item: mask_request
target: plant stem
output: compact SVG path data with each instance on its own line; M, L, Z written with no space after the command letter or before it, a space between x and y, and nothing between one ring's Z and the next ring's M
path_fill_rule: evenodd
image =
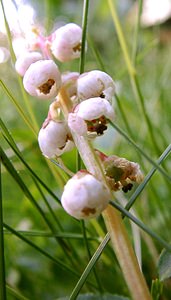
M110 234L113 249L117 257L129 289L134 300L140 299L147 300L151 300L151 296L145 281L143 275L140 270L136 257L133 251L132 246L129 239L122 219L118 211L109 206L108 206L103 215L107 228ZM72 135L77 148L82 159L88 171L105 184L109 188L107 184L106 179L104 174L100 163L92 147L90 142L83 136L79 136L72 131ZM58 98L61 104L64 103L63 97L66 97L66 93L61 88ZM66 112L66 107L62 109ZM113 195L111 191L111 198L113 198Z

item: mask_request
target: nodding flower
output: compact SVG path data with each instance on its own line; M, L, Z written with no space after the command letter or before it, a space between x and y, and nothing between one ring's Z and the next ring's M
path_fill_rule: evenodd
M110 193L108 189L102 182L98 180L92 175L85 170L81 170L74 175L66 184L61 198L61 202L63 207L67 213L74 217L78 219L90 219L99 216L102 211L106 208L109 202L110 198Z
M31 64L35 62L43 59L42 54L38 52L27 52L18 57L15 64L15 68L18 74L23 77L25 74L27 70L30 66Z
M77 93L79 100L83 101L83 100L95 97L100 97L105 99L111 102L113 96L115 92L115 85L113 79L106 73L98 70L94 70L89 72L81 74L78 79L77 84Z
M27 70L23 78L23 83L24 87L29 94L38 98L43 99L51 99L57 96L59 89L61 86L61 75L59 71L58 66L51 60L39 60L39 61L32 63Z
M114 114L114 110L110 103L106 100L102 98L98 97L94 98L91 98L86 100L82 102L76 106L73 112L69 113L68 120L68 125L71 130L72 131L80 135L92 137L96 137L98 135L102 135L107 128L108 119L109 120L113 120L115 115Z
M59 121L57 122L47 118L43 124L43 125L39 132L38 137L38 143L43 155L48 158L52 158L56 156L60 156L65 152L71 151L74 146L67 124L65 121Z
M56 30L52 35L51 40L52 40L51 45L51 50L53 54L59 61L64 62L72 60L80 57L81 49L82 28L76 24L72 23L69 23L65 25Z

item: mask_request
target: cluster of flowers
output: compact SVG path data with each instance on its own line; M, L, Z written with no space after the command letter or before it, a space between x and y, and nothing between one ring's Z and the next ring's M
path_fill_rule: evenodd
M38 98L52 100L47 117L43 124L38 136L38 142L43 155L49 158L58 157L64 153L71 150L74 146L73 133L88 138L93 138L104 133L107 128L108 120L114 120L114 110L112 104L112 100L115 90L115 85L113 79L106 73L98 70L94 70L86 73L80 74L76 72L70 72L61 74L56 63L53 60L53 56L62 62L71 60L80 57L82 29L76 24L70 23L58 29L48 37L43 37L38 33L34 46L42 51L31 51L18 58L15 65L16 70L23 78L23 84L26 91L31 95ZM107 207L110 197L109 189L101 182L85 170L81 170L70 179L65 186L61 199L61 202L65 210L71 215L79 219L87 219L97 216ZM96 151L104 169L104 172L112 190L116 191L122 188L125 192L132 188L132 181L139 181L141 173L137 164L128 161L114 156L108 157L98 151ZM66 100L67 112L64 111L60 101L60 92L62 89L67 95Z

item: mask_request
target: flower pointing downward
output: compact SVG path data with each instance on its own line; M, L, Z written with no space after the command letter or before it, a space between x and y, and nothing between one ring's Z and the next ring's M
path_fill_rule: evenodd
M103 183L98 180L92 175L85 170L81 170L74 175L66 184L61 198L61 202L63 207L67 212L69 214L74 217L78 219L90 219L96 217L106 208L108 204L110 199L110 195L109 190L105 187Z
M98 97L94 97L96 98L91 98L84 101L79 104L75 107L74 112L70 113L68 117L68 125L72 131L80 135L87 135L89 136L93 134L93 136L102 135L105 130L107 129L107 125L108 119L113 121L114 117L114 110L110 103L106 100L102 98Z

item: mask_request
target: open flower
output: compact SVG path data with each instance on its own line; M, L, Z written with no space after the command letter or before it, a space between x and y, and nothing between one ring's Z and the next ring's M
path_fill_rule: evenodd
M51 60L39 60L38 62L32 63L25 73L23 80L24 87L29 94L33 96L37 97L41 99L50 99L56 96L61 85L61 76L57 65Z
M76 24L72 23L70 23L61 27L55 31L52 35L52 37L51 50L53 54L59 61L63 62L72 60L80 57L81 47L81 43L82 31L81 27Z
M125 193L132 189L133 186L133 182L137 182L139 184L143 179L143 175L140 169L140 166L136 163L128 160L124 158L119 157L115 155L107 156L103 153L97 150L96 151L96 152L102 162L103 169L109 184L111 188L115 191L122 189Z
M68 125L73 132L75 132L80 135L87 135L87 133L90 137L91 133L93 136L102 135L105 130L107 129L107 125L108 119L113 121L114 117L114 110L110 103L106 100L102 98L98 97L94 98L91 98L84 101L75 107L74 112L69 114L68 119Z
M69 130L67 125L64 121L60 121L56 122L48 118L47 118L43 124L43 125L39 132L38 139L39 146L42 152L42 154L48 158L52 158L56 156L60 156L65 152L71 151L74 146L74 144L71 139L71 135L69 132Z
M109 190L105 187L103 183L98 180L92 175L83 170L76 173L66 184L62 195L61 200L62 205L67 212L69 214L74 217L78 219L89 219L97 216L106 208L108 204L110 199L110 195Z
M115 89L115 85L113 79L106 73L98 70L94 70L89 72L81 74L78 79L77 84L77 93L79 100L83 100L95 97L99 97L104 98L109 101L111 101L113 94L114 96Z
M25 74L25 73L31 64L37 61L42 60L42 56L41 53L37 52L27 52L18 57L17 61L16 59L15 68L16 70L19 75L24 76Z

